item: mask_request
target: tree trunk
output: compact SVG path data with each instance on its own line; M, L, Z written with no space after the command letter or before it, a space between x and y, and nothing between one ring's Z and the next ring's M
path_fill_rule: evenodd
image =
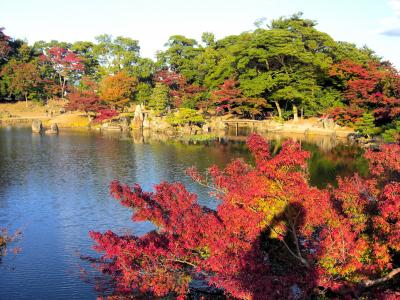
M359 283L356 289L353 288L355 287L345 287L339 290L337 294L344 296L351 294L356 297L360 294L373 287L384 283L390 280L391 280L400 274L400 268L395 268L397 269L394 269L385 276L377 279L369 280L364 280Z
M400 268L395 268L397 269L394 269L385 276L381 278L372 280L365 280L361 282L361 287L364 288L368 288L376 285L381 284L392 279L398 275L400 274Z
M279 118L282 119L282 112L279 104L278 101L274 101L275 104L277 109Z
M61 98L64 98L65 88L66 80L64 76L62 84L62 93Z
M26 107L28 107L27 93L23 94L25 95Z
M61 99L63 96L63 89L64 87L63 86L62 77L59 73L59 80L61 88Z
M297 122L298 120L298 110L297 106L293 104L293 113L294 121Z

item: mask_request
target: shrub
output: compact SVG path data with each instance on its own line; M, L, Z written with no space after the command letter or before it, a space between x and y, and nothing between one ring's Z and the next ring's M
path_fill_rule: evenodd
M382 135L385 141L388 142L393 142L400 141L400 120L394 122L392 123L390 128L386 129Z
M171 114L167 116L167 122L174 126L193 125L193 124L200 125L204 123L205 121L202 115L197 111L193 109L187 108L180 108L178 111Z
M375 127L375 119L372 113L364 113L361 119L355 123L356 130L361 134L365 136L370 137L373 135L375 135L379 132L379 128Z

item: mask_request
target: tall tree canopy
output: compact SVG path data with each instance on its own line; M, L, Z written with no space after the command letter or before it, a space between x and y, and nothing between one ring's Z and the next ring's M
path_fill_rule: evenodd
M99 62L100 66L100 72L104 75L115 74L123 70L128 73L132 73L134 68L137 64L139 60L139 51L140 49L138 41L130 38L119 36L114 38L110 35L104 34L96 37L97 44L94 45L93 51L97 58Z

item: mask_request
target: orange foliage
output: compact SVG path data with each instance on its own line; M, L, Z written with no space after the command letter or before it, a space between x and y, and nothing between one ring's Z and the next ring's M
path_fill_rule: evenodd
M132 99L138 82L137 78L129 76L126 72L120 72L119 73L105 77L100 83L100 95L103 100L109 103L110 106L121 109Z

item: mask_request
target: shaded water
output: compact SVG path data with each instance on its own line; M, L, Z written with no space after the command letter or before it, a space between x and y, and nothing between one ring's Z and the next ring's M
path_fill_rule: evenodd
M190 190L199 194L199 201L203 204L214 207L218 204L208 196L208 191L194 183L184 175L185 169L193 165L203 170L212 164L223 166L233 158L243 156L250 159L245 146L237 137L208 145L189 145L173 142L135 143L133 138L117 134L111 135L89 132L63 132L58 136L48 136L32 135L30 128L0 128L0 227L7 227L12 231L20 228L24 234L17 244L22 250L21 254L5 256L0 265L0 299L94 299L97 295L93 285L84 281L80 273L80 268L91 269L89 265L79 259L79 254L94 255L88 232L95 229L101 231L111 229L119 233L130 232L142 234L151 229L152 225L146 222L134 223L130 221L130 211L122 207L109 196L108 185L115 178L130 184L138 181L146 191L161 180L182 181ZM334 183L336 174L349 174L355 170L365 171L365 162L361 158L361 149L332 141L324 142L319 139L311 143L301 139L303 147L313 153L310 163L311 183L319 186ZM279 140L273 143L277 152ZM330 145L321 149L321 143Z

